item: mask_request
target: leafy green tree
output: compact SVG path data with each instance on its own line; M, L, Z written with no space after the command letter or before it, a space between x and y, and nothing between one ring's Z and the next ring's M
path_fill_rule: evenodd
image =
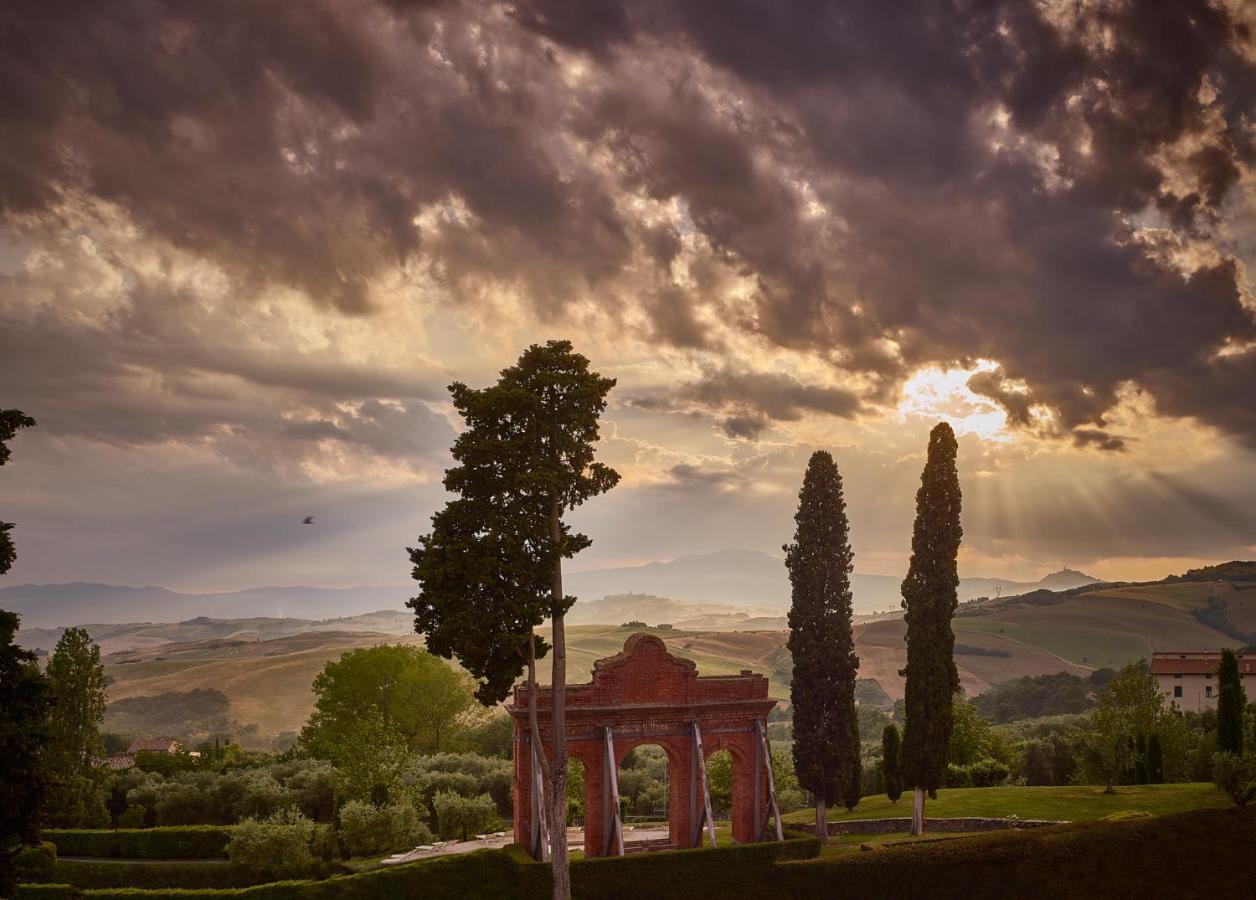
M852 633L852 598L849 581L853 562L841 476L829 452L817 450L810 458L799 495L794 542L783 547L792 589L787 646L792 658L791 705L793 712L793 761L800 784L816 796L816 834L823 838L827 835L826 808L849 795L850 772L859 766L858 726L854 693L858 663Z
M45 752L52 787L48 807L48 823L58 827L102 827L109 823L106 803L107 773L102 764L104 745L101 730L106 708L106 680L101 662L100 649L84 628L68 628L58 641L47 667L47 675L54 699L49 722L50 740Z
M883 773L887 797L894 804L901 796L903 787L900 766L900 741L898 729L895 724L891 722L885 726L882 737Z
M1158 735L1166 777L1172 775L1179 777L1186 764L1189 740L1181 716L1165 708L1157 685L1145 661L1140 660L1125 666L1100 694L1083 746L1083 776L1104 783L1106 792L1111 793L1122 779L1136 778L1139 760L1138 735Z
M467 425L451 450L457 465L446 472L444 485L456 497L432 518L433 531L409 551L421 592L412 601L416 630L426 635L431 651L445 657L455 656L481 683L478 695L486 705L504 699L526 665L530 697L535 697L535 659L546 652L533 633L548 617L552 633L551 677L552 759L541 763L547 786L551 823L564 821L567 772L565 721L566 658L564 616L575 599L563 592L562 562L592 544L563 521L563 513L612 488L620 476L594 459L600 418L615 380L601 377L567 340L529 346L515 366L503 370L497 384L477 391L457 382L450 387L453 403ZM552 828L554 897L570 896L567 850L562 828ZM540 739L533 703L532 740Z
M0 468L10 460L11 452L7 446L20 429L34 427L37 423L19 409L0 410ZM16 559L16 550L9 532L14 528L13 523L0 521L0 576L9 571Z
M22 844L36 843L39 836L39 821L47 791L47 771L42 759L42 752L48 738L48 715L52 700L46 676L42 672L33 653L18 646L15 641L20 618L14 613L0 609L0 812L0 896L10 896L14 878L13 861Z
M1243 751L1243 717L1246 699L1240 676L1237 656L1230 648L1222 649L1218 672L1217 736L1217 749L1222 752L1227 752L1242 756Z
M915 789L912 834L923 834L925 792L934 796L945 775L952 724L952 697L960 685L953 656L954 638L951 621L957 605L957 557L962 537L960 487L956 465L958 445L949 424L939 423L930 434L927 459L916 499L917 509L908 574L902 586L907 652L905 699L907 725L903 743L902 766L904 781Z
M382 645L349 651L335 661L328 662L313 683L316 707L301 735L301 743L316 757L336 759L342 755L336 746L367 709L378 710L383 728L393 733L409 750L433 754L447 748L457 737L484 718L475 700L473 679L421 648L403 645Z
M968 766L992 756L993 733L989 723L984 720L974 703L956 694L952 699L952 728L948 748L948 762L960 766Z

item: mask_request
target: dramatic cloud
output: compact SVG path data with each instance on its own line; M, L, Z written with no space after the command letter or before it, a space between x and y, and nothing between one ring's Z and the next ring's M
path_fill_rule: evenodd
M124 0L100 5L14 0L0 7L0 405L29 407L50 439L154 453L190 449L241 470L338 485L341 496L365 496L369 477L432 484L455 428L442 389L453 378L483 382L530 340L569 335L620 383L612 408L626 491L703 493L728 511L742 490L788 499L806 448L843 441L872 460L865 475L910 502L916 388L923 373L962 372L964 388L928 413L980 417L968 432L1016 442L1071 459L1170 462L1159 422L1256 449L1256 307L1250 273L1256 241L1256 14L1240 1L971 0L831 3L400 0Z

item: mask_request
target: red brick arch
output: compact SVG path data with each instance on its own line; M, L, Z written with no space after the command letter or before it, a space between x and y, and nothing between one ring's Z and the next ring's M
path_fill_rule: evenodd
M738 676L700 677L693 661L672 656L660 638L640 632L629 637L620 653L595 662L591 683L568 686L566 725L569 756L581 760L585 768L585 854L603 856L607 849L606 728L610 727L616 765L636 746L658 745L667 753L669 770L670 843L677 847L694 846L702 809L702 786L695 755L694 724L698 726L704 758L727 748L733 757L733 840L748 843L763 838L770 802L763 738L767 717L776 702L768 698L768 679L745 670ZM531 842L533 818L533 772L527 687L517 686L513 702L515 775L514 810L514 839L527 847ZM537 711L543 751L551 757L550 688L538 687Z

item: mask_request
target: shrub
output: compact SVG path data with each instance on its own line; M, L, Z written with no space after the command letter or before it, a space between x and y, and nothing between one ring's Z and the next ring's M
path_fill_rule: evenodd
M57 859L57 847L52 843L46 840L38 844L24 845L18 849L12 863L19 880L41 882L52 881Z
M982 759L969 766L969 777L973 787L990 787L1000 785L1006 782L1010 771L1007 766L995 759Z
M339 830L346 854L351 857L373 856L385 853L411 849L417 845L431 841L431 832L421 823L413 806L407 803L396 803L380 807L360 801L350 801L341 808Z
M231 827L202 825L164 828L103 830L45 829L44 837L55 845L59 855L107 858L162 859L208 859L225 857L232 831Z
M948 764L944 782L945 787L950 788L960 788L972 786L970 774L968 767L952 763Z
M492 799L488 794L482 794L476 797L465 797L453 792L441 792L436 794L434 801L439 833L442 839L460 838L465 841L470 836L487 831L496 826L498 819Z
M1241 756L1230 752L1215 752L1212 757L1213 780L1216 786L1227 792L1235 804L1242 807L1256 799L1256 754L1248 753Z
M249 873L275 878L294 877L310 870L314 863L311 847L314 836L314 824L296 809L280 811L264 820L246 819L234 828L227 850L230 860Z

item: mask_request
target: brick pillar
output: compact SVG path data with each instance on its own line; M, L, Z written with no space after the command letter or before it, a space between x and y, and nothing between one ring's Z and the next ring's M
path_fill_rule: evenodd
M671 843L678 848L690 848L696 821L692 815L690 794L692 781L693 755L691 747L683 744L674 755L669 755L669 835ZM698 801L700 806L701 800L699 796Z
M733 759L733 787L732 838L739 843L750 843L758 840L758 824L755 820L755 760L753 735L739 735L735 742L736 746L729 746ZM761 817L766 815L768 791L767 791L766 761L759 777L759 809Z
M581 757L585 767L585 813L584 820L585 842L585 853L586 857L603 856L606 834L604 826L605 807L604 798L604 789L605 767L602 761L605 753L597 753L592 760L585 756Z

